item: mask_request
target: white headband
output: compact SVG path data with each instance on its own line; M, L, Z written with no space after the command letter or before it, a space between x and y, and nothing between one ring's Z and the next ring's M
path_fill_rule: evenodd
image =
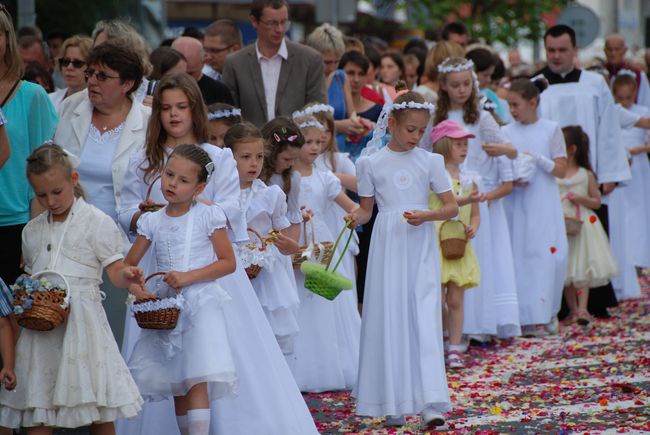
M231 110L222 110L208 113L208 120L211 121L222 118L227 118L232 117L241 116L241 110L237 108L235 108Z
M615 75L620 76L625 75L633 77L636 79L637 77L636 73L633 71L629 69L622 69Z
M302 129L312 127L314 127L325 130L324 129L324 127L320 122L316 121L307 121L298 125L299 128Z
M310 106L302 110L297 111L293 112L292 116L294 119L296 118L313 115L317 113L327 112L333 115L335 110L331 105L325 104L315 104L317 105Z
M474 64L472 60L467 59L457 65L449 65L448 62L451 58L446 58L442 63L438 65L438 72L443 74L473 70Z

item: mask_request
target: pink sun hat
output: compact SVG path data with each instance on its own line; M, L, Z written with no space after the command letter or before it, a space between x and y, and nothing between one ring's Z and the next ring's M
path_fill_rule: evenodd
M432 129L431 134L431 138L433 143L435 143L442 138L447 137L454 139L475 138L475 135L469 133L463 129L460 125L453 121L449 120L446 120L439 123Z

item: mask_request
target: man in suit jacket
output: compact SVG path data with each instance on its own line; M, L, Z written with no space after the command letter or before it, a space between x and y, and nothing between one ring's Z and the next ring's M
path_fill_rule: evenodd
M327 94L321 54L311 48L285 40L285 33L290 25L286 0L254 0L251 7L251 22L258 35L256 42L227 57L223 72L223 82L230 88L236 105L240 107L244 118L259 127L277 116L289 116L309 102L327 103Z

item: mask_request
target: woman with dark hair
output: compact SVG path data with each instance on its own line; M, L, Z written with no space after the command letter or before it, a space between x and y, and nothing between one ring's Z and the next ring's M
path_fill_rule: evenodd
M498 56L489 49L479 47L466 52L465 57L474 63L474 67L478 80L481 93L484 98L484 102L488 100L494 105L493 110L498 116L500 120L506 122L510 120L509 110L506 102L500 99L491 87L492 83L492 78L498 64Z
M143 77L142 62L136 52L127 46L108 42L93 48L87 59L87 67L85 74L88 84L87 92L78 93L65 100L61 109L61 121L54 140L80 159L77 168L87 194L88 201L116 220L124 176L130 154L145 143L146 128L150 112L133 98L133 92L138 89Z
M0 172L0 184L2 191L0 198L0 238L2 245L0 252L0 277L7 283L13 283L22 272L20 267L21 257L21 235L23 227L30 220L30 201L33 196L33 192L29 185L25 176L27 157L45 141L51 139L57 124L57 116L45 90L41 86L21 80L24 70L11 17L5 7L0 3L0 33L5 36L0 48L0 108L8 121L5 127L0 129L0 164L6 159L8 154L7 137L11 146L11 154Z
M152 107L153 95L157 85L164 75L169 74L187 73L187 61L184 55L171 47L161 46L152 51L149 59L153 69L148 78L148 82L146 88L146 95L143 100L144 106Z

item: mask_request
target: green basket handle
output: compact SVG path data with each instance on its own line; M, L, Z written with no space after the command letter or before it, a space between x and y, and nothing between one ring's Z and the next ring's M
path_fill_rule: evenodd
M354 230L345 225L340 232L332 249L334 254L346 229L349 229L350 232L344 248L331 272L336 272L336 271L342 260L347 250L352 238ZM329 267L334 256L332 255L326 265L325 270L329 270Z

